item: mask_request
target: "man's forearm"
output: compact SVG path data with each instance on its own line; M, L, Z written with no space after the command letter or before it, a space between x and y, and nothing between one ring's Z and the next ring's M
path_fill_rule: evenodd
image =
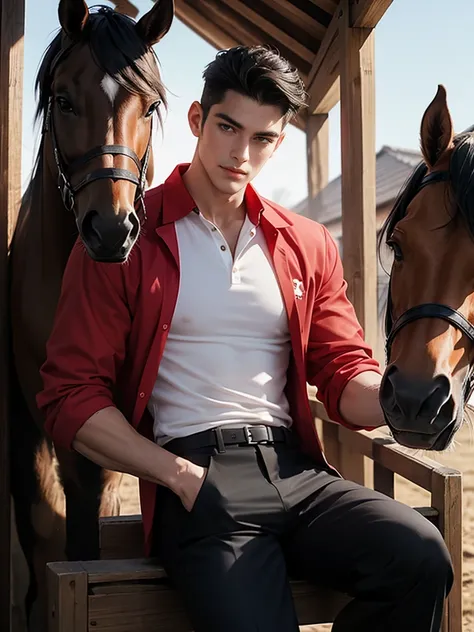
M350 424L357 426L371 426L376 427L385 425L385 421L382 409L379 400L379 388L382 377L376 371L366 371L361 373L347 383L342 393L339 404L339 410L343 418Z
M128 423L119 410L113 407L109 407L99 411L89 418L77 433L73 445L74 449L92 461L105 468L130 474L149 481L166 486L177 493L180 480L180 475L187 470L189 462L175 455L142 436Z

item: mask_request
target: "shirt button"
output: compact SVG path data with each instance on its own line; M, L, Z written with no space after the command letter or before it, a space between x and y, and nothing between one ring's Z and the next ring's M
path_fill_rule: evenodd
M226 250L226 246L222 245L221 244L220 248L223 252L224 251Z
M168 325L166 324L165 323L162 327L163 330L167 330L168 329Z
M140 398L144 398L145 397L145 393L144 392L140 392L139 395Z
M212 231L216 231L217 229L214 225L212 228Z

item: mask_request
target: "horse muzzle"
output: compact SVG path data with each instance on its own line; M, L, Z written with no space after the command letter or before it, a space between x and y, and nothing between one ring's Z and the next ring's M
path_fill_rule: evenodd
M95 261L113 263L120 263L126 261L138 237L140 229L140 222L134 210L117 214L102 214L91 209L84 217L79 227L79 233L88 253Z
M395 440L400 444L409 448L439 451L447 448L460 424L458 417L460 408L457 404L451 386L451 380L445 375L439 375L430 380L424 380L408 376L392 364L385 373L380 388L380 402L385 416L385 420L391 431Z

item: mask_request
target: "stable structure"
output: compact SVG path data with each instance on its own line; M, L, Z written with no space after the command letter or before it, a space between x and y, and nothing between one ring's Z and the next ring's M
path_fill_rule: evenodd
M299 68L310 96L309 110L295 122L307 134L309 205L328 182L328 112L341 101L342 208L343 260L349 295L370 344L377 344L377 299L374 40L375 27L393 0L175 0L177 17L217 49L242 44L266 43L274 46ZM154 629L150 622L168 621L168 630L187 630L179 604L166 585L162 569L134 558L139 552L140 516L127 520L106 519L102 525L102 557L116 557L110 562L74 565L66 563L50 564L51 631L83 632L99 624L114 632L133 629L139 632ZM0 160L1 166L0 201L0 507L0 630L10 630L10 500L8 478L7 398L8 394L6 307L6 267L8 248L19 204L21 185L21 115L25 0L0 0ZM394 495L394 472L431 491L431 507L421 510L442 529L456 568L456 581L446 608L444 632L460 632L462 626L461 478L458 472L409 457L384 435L350 432L326 420L324 411L311 394L315 420L320 427L329 460L348 478L367 483L365 460L373 461L373 484L384 493ZM313 587L297 586L302 624L330 618L337 608L338 595L325 612L316 609L327 601ZM129 535L138 548L127 546Z

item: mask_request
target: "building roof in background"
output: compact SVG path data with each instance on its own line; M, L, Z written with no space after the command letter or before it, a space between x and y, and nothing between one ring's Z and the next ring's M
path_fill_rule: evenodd
M376 155L376 203L379 207L394 201L405 182L422 158L421 154L414 150L401 149L388 146L383 146ZM324 224L328 224L340 219L342 215L341 200L341 175L327 184L327 186L315 197L313 213L309 214L307 197L291 210Z

